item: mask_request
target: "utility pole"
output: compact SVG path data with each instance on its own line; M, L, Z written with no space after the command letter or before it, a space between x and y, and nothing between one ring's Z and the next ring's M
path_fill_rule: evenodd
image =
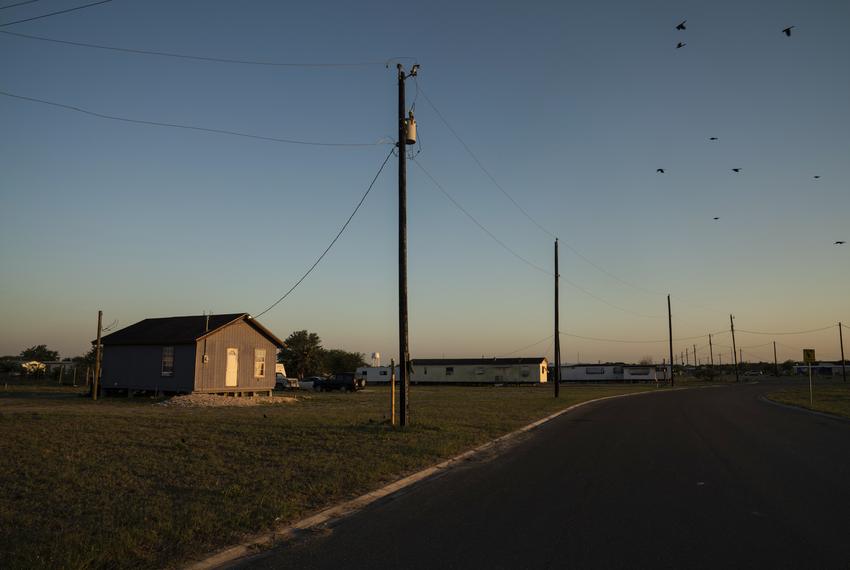
M735 334L733 317L730 313L730 323L732 339L733 345L732 350L734 362L736 383L739 382L738 360L739 359L735 358L737 349L736 346Z
M774 364L775 370L775 376L779 378L779 372L777 356L776 345L776 341L773 341Z
M98 310L97 332L95 357L94 376L92 384L92 397L95 402L98 398L99 380L100 380L102 347L101 346L102 322L102 310Z
M667 297L668 305L668 332L670 364L670 377L671 387L674 386L673 366L674 362L673 352L672 329L671 303L670 298L670 293Z
M691 350L687 347L686 346L685 353L685 361L686 365L690 366L690 359L689 350Z
M391 424L392 428L396 426L396 416L395 409L396 403L395 394L396 388L395 363L394 359L391 359L390 384L390 402Z
M844 352L843 337L842 328L843 326L841 322L839 322L839 327L840 349L842 365L842 379L846 384L846 364Z
M408 139L408 129L405 90L405 81L407 77L415 76L418 69L418 64L412 67L410 74L405 73L403 66L399 62L397 66L398 78L398 140L397 144L399 157L398 180L398 205L399 209L398 222L399 226L398 237L398 266L399 276L398 280L399 318L399 353L400 399L399 423L402 428L408 424L409 408L408 398L409 394L410 371L409 354L408 325L407 270L407 207L406 184L406 146Z
M554 323L555 332L554 341L555 373L554 398L559 398L561 375L560 348L559 319L559 272L558 239L556 238L554 244L554 265L555 269L554 276L554 302L555 306Z
M696 344L694 344L693 347L693 352L694 362L695 366L698 366Z
M710 333L708 336L709 340L710 354L710 364L712 368L714 367L713 354L713 350L712 337Z

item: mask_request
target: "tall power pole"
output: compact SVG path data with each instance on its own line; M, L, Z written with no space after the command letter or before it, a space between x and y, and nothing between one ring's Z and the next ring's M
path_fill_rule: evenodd
M694 365L697 366L698 364L697 355L696 344L694 344L693 347L693 351Z
M686 365L690 366L690 356L689 351L691 350L687 347L686 346L685 353L685 361Z
M713 354L713 350L712 337L710 333L708 336L709 340L710 356L710 364L712 368L714 367Z
M97 332L95 356L94 371L94 377L92 385L92 396L95 402L98 398L99 382L100 378L102 351L101 343L102 327L102 310L98 310Z
M668 330L669 352L670 360L669 358L670 368L670 376L671 386L674 386L673 367L674 362L673 355L672 327L671 305L670 296L669 293L667 297L668 311Z
M776 341L773 341L774 364L775 370L775 376L779 378L779 372L777 356L776 345Z
M739 382L739 375L737 353L734 325L733 317L730 313L730 325L733 345L732 350L733 356L736 382Z
M842 364L842 379L846 384L846 364L844 352L843 337L842 330L843 326L841 322L839 322L840 351Z
M398 80L398 141L397 145L399 157L398 180L399 194L398 203L399 211L398 222L399 226L398 237L398 266L399 276L398 280L399 318L399 364L400 386L399 424L402 428L407 425L409 418L409 392L410 374L408 328L407 267L407 207L406 184L406 149L408 130L406 111L405 84L406 78L416 75L418 65L414 65L409 75L405 73L402 64L397 64Z
M554 265L555 269L554 276L554 312L554 347L555 369L555 374L554 397L557 398L559 397L561 374L560 349L559 318L559 272L558 239L556 238L554 244Z

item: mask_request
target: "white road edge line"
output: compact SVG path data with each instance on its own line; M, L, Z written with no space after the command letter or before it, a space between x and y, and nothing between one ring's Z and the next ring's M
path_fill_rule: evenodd
M381 499L432 476L497 445L534 429L566 413L590 404L613 399L701 388L724 387L721 385L684 387L614 395L577 403L518 429L451 458L348 501L325 509L305 519L254 536L236 545L227 548L201 560L192 562L185 566L186 570L209 570L221 568L240 559L259 554L257 549L294 536L296 532L302 531L346 517Z

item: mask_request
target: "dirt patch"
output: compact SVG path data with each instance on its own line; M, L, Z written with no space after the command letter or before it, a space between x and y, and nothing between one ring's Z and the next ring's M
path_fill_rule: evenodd
M191 394L187 395L175 396L154 405L158 406L175 407L239 407L265 405L290 404L297 402L296 397L276 396L237 397L206 394Z

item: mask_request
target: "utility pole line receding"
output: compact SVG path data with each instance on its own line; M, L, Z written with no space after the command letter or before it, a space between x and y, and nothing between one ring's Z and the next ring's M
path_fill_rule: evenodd
M667 297L668 311L668 330L669 352L670 373L670 377L671 387L674 386L673 367L674 362L673 355L672 325L671 304L670 296L668 293Z
M739 375L737 353L734 325L733 315L730 313L730 325L733 345L732 350L734 362L735 375L736 383L739 382Z
M400 393L399 423L402 428L407 425L409 373L408 312L407 285L407 208L406 185L406 144L407 138L405 84L406 75L400 62L397 66L398 76L398 140L397 144L399 156L398 181L398 275L399 325L399 359Z
M555 332L554 342L555 376L554 397L559 398L561 375L560 346L559 321L559 272L558 239L556 238L554 244L554 275L555 279L554 286L554 302L555 306L554 323Z
M694 365L697 366L699 365L697 357L696 343L693 346L693 351Z
M92 384L92 397L95 402L98 398L99 383L101 368L101 356L102 350L101 346L102 324L102 310L98 310L97 332L96 345L94 369L94 376Z

